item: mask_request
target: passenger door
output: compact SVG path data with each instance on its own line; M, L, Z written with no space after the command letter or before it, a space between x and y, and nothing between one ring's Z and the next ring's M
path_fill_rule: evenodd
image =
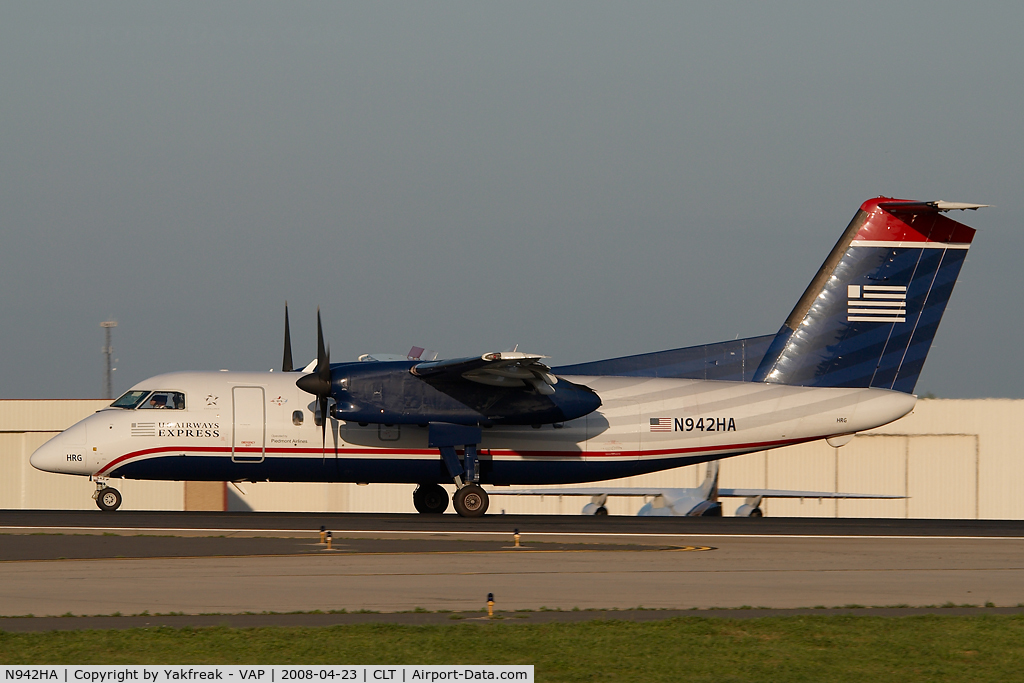
M233 406L232 411L233 423L232 459L234 462L255 463L262 462L265 455L265 439L266 409L264 391L263 387L232 387Z

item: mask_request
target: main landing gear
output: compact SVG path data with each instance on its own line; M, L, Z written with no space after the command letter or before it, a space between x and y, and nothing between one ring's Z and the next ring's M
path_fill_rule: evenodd
M463 517L480 517L485 514L489 504L489 498L486 492L478 484L467 484L457 490L453 497L453 504L458 514Z
M428 446L438 448L446 469L457 489L452 499L456 512L463 517L481 517L486 513L489 503L487 492L479 485L480 477L477 447L481 439L481 428L458 425L430 423L429 427ZM434 514L444 512L448 504L447 492L438 484L421 484L414 493L414 505L419 513ZM456 446L464 447L464 459L460 460L455 450Z
M118 509L122 502L122 497L119 491L107 485L105 481L96 481L97 487L93 495L99 509L108 512L112 512Z
M447 492L441 485L434 483L429 484L420 484L413 494L413 500L415 508L420 514L440 514L446 511L449 504L449 497Z
M463 484L462 488L457 489L451 501L459 515L465 517L479 517L485 513L489 504L489 496L478 484ZM447 491L441 485L434 484L420 484L413 494L413 502L418 513L425 514L440 514L446 511L450 502Z

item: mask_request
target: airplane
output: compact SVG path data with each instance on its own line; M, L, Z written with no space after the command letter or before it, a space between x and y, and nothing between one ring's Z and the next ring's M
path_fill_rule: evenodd
M745 498L745 502L736 509L735 516L757 518L764 517L760 505L764 498L867 499L901 499L905 496L894 495L763 489L727 489L718 487L719 461L709 461L704 482L697 488L590 487L494 490L490 495L517 496L589 496L592 500L583 506L581 514L585 515L608 516L606 504L608 497L636 497L653 498L641 507L636 516L658 516L721 517L723 513L719 498L728 497Z
M51 439L32 454L30 464L43 471L89 477L97 484L93 496L101 510L116 511L123 497L109 482L118 479L170 480L391 483L417 483L412 502L419 513L439 514L452 504L460 517L481 517L490 505L486 488L595 482L663 470L820 439L840 445L859 432L895 421L912 410L917 399L912 393L976 230L947 217L949 211L978 209L986 205L878 197L864 202L776 334L550 368L542 355L509 350L443 360L364 356L362 361L331 363L318 311L318 359L299 371L293 368L287 308L282 372L181 372L158 375L138 383L111 404ZM441 484L455 485L452 498Z

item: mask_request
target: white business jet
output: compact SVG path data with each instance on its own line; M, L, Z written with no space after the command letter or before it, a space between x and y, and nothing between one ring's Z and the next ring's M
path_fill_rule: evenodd
M763 489L727 489L718 487L719 461L710 461L704 481L698 488L586 487L555 487L536 489L500 489L492 491L490 495L515 496L574 496L591 497L590 501L582 509L582 515L609 515L606 505L608 497L635 497L652 498L638 510L637 516L722 516L722 506L718 499L729 497L747 499L736 509L735 516L758 518L764 516L759 504L766 498L833 499L899 499L905 496L875 494Z

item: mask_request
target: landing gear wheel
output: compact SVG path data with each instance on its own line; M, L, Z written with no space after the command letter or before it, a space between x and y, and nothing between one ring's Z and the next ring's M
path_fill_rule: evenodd
M763 513L760 508L754 508L750 513L749 517L754 518L763 518Z
M463 517L474 518L483 516L488 508L489 500L487 493L479 486L475 484L469 484L456 491L453 497L452 501L458 514Z
M608 516L608 509L604 506L600 506L595 510L594 515L597 516Z
M112 512L118 509L122 502L122 495L115 489L110 487L106 487L101 490L96 498L96 502L99 508L106 512Z
M441 514L447 510L449 503L449 497L447 492L443 487L435 483L430 484L420 484L413 493L413 499L414 505L417 511L422 514Z

